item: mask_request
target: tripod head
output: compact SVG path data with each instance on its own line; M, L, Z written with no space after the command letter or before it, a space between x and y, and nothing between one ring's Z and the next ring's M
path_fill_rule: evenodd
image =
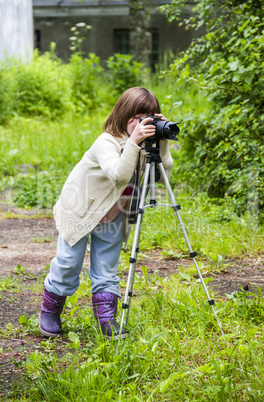
M145 141L145 146L144 148L147 153L147 154L151 154L154 155L159 154L160 150L160 140L155 140L157 141ZM154 145L155 143L155 147Z

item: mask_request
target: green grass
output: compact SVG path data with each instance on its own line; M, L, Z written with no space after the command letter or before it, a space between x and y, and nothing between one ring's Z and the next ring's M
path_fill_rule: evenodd
M177 201L181 207L180 214L192 247L205 260L205 264L210 265L215 269L221 256L223 260L227 257L234 257L239 258L243 255L247 255L256 256L262 252L262 246L264 238L263 227L259 225L255 217L249 213L239 217L233 212L232 207L227 201L220 205L211 201L205 193L195 195L188 193L176 188L174 192ZM145 250L153 248L160 248L167 251L168 255L171 257L178 254L189 255L187 246L179 223L176 215L171 207L158 207L146 209L144 214L141 234L140 249ZM128 244L130 249L133 239L133 231ZM158 202L162 200L157 197ZM165 201L169 202L166 196Z
M81 158L101 132L106 115L95 114L91 116L85 115L81 116L69 114L62 119L56 121L17 117L10 121L8 126L0 127L0 141L1 145L0 154L0 189L11 187L13 195L13 202L20 207L27 207L52 208L59 195L64 182L73 167Z
M91 310L87 305L86 298L90 291L90 281L84 276L80 287L76 294L69 299L63 319L64 336L61 341L43 340L39 348L20 364L25 375L24 380L25 389L20 389L8 397L31 401L145 401L235 401L262 400L264 396L263 389L263 296L259 293L248 295L243 292L231 294L229 301L218 300L216 309L224 331L223 337L215 321L200 284L193 277L188 281L175 277L161 278L154 274L147 277L136 275L134 287L136 297L132 301L129 322L130 337L119 345L113 341L107 341L98 333ZM22 332L22 340L28 333L37 334L37 320L33 317L29 319L21 316ZM57 354L57 345L63 342L64 350Z
M25 361L16 363L23 377L8 395L0 392L2 400L45 401L238 401L260 401L264 400L263 383L263 325L264 307L263 296L258 288L253 295L242 290L223 299L215 293L217 315L224 331L224 337L220 332L200 283L196 278L195 267L180 267L178 275L162 278L156 273L148 275L148 267L144 266L141 275L135 274L134 291L129 319L129 338L118 345L114 342L105 340L98 331L90 305L90 280L86 275L81 277L81 284L77 292L67 300L67 305L63 318L63 337L59 340L36 340L36 351L28 355L25 345ZM11 186L14 202L23 207L41 207L51 208L67 175L100 133L109 110L105 106L89 115L68 114L57 120L15 117L5 126L0 126L0 176L1 190ZM204 193L194 193L188 186L184 187L174 177L171 182L176 199L182 208L180 213L193 249L198 252L198 263L202 273L222 269L229 257L241 258L246 255L256 257L263 254L263 227L258 224L257 217L248 212L242 216L237 216L231 200L212 200ZM143 221L139 256L149 254L153 248L159 248L164 258L188 257L188 250L176 216L172 208L166 207L145 210ZM197 99L194 92L185 92L165 80L159 85L154 83L149 86L158 95L165 116L172 120L185 115L193 105L199 113L210 106L206 100ZM18 292L27 286L40 294L43 279L29 278L26 267L17 266L11 276L0 280L1 298L9 291ZM0 332L1 337L19 336L26 344L29 336L38 336L38 318L21 316L19 328L9 325ZM127 271L130 252L121 253L120 275ZM163 195L168 198L164 186L159 186L157 200ZM133 231L128 242L128 251L132 251ZM126 282L122 280L120 286L124 295ZM36 242L50 240L31 237ZM48 267L43 267L44 276ZM119 318L122 309L119 305Z
M55 121L18 117L11 120L8 126L0 127L1 155L1 169L3 174L7 175L11 173L17 174L22 169L23 171L23 165L31 165L31 168L47 169L47 167L59 167L61 170L69 165L73 165L81 158L83 154L90 146L101 132L105 116L99 116L99 113L91 116L85 115L82 116L69 114L62 119Z
M11 292L18 293L21 289L18 278L16 278L12 275L11 275L7 277L0 276L0 291L3 292L7 291L7 290ZM1 294L0 299L3 297Z

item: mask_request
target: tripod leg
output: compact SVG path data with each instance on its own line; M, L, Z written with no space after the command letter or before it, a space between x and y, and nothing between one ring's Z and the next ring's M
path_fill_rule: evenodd
M220 322L217 317L215 310L213 306L214 304L214 300L210 298L207 288L205 284L201 273L196 260L195 258L197 254L193 251L186 232L183 222L181 218L179 210L180 210L180 206L178 205L177 204L173 193L162 162L161 161L157 164L163 178L165 185L170 197L173 208L176 214L182 231L188 248L190 253L190 255L193 260L195 266L199 277L208 300L209 305L210 305L215 318L217 322L222 335L224 335Z
M156 202L155 195L155 162L153 161L151 161L150 174L150 184L149 182L150 188L150 204L154 206L155 206Z
M130 265L127 282L126 290L123 304L122 305L123 310L121 322L120 327L119 338L119 342L120 342L122 331L124 325L125 317L126 315L126 326L128 322L129 311L131 300L133 287L135 271L137 257L141 231L141 227L143 218L144 208L144 204L147 192L149 175L150 175L150 171L151 163L147 162L145 170L144 180L143 182L138 211L137 222L136 221L135 231L130 260Z

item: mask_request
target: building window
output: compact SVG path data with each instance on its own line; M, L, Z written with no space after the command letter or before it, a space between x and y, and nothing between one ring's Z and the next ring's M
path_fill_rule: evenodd
M149 30L151 36L150 53L150 66L152 71L155 71L156 66L160 63L160 59L159 42L159 32L157 28L153 28Z
M131 53L130 52L130 34L128 29L124 29L120 30L114 30L114 53L127 54Z
M40 52L41 50L41 33L40 29L36 29L35 32L35 48L39 50Z

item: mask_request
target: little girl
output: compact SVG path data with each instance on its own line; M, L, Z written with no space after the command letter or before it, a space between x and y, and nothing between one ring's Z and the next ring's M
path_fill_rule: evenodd
M155 134L155 126L147 123L153 120L146 116L155 115L166 120L161 113L158 101L154 94L148 90L138 87L127 89L120 97L104 125L104 133L99 136L77 165L73 169L65 183L59 199L53 209L58 235L57 255L51 262L50 271L44 282L44 292L40 315L40 333L49 337L55 337L62 333L60 317L67 296L72 295L77 289L79 285L79 277L82 267L88 240L90 235L90 265L89 274L92 286L92 299L94 315L100 326L103 334L109 336L116 336L119 332L119 327L116 321L117 305L118 299L121 295L119 288L119 280L117 273L120 253L123 240L123 228L125 227L126 205L129 200L132 189L131 185L141 148L139 144L146 138ZM173 163L169 150L168 141L164 140L160 144L160 154L166 173L169 177ZM144 154L141 163L141 174L144 168ZM122 338L126 336L127 331L123 330ZM138 122L143 116L144 120Z

